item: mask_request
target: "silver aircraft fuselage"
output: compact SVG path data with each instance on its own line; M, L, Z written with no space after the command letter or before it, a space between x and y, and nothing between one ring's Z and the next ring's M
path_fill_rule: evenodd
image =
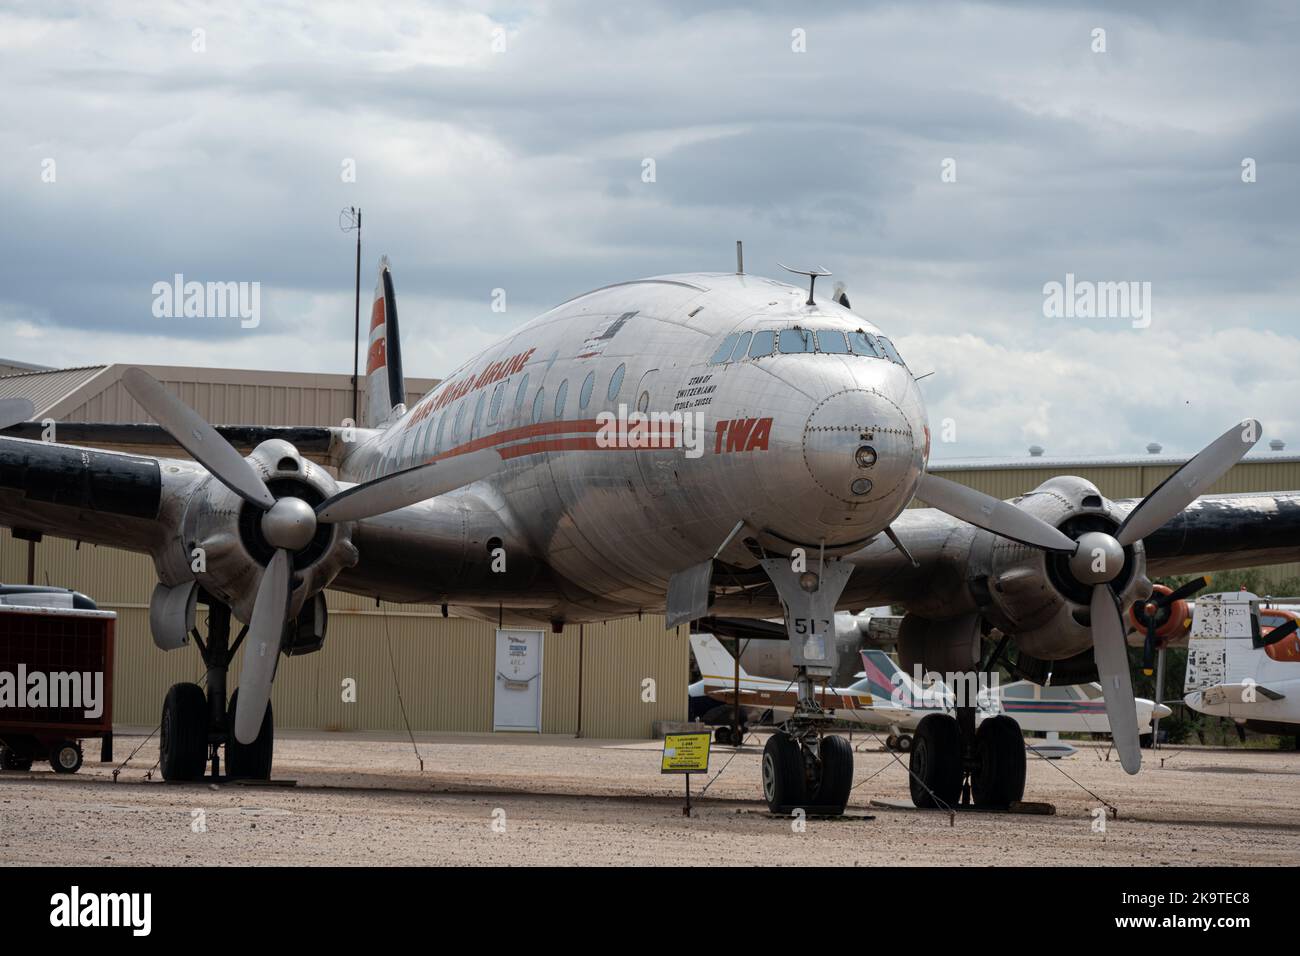
M499 474L445 497L463 503L457 511L427 501L384 518L412 533L458 520L471 525L466 539L484 550L465 556L465 588L455 578L431 584L430 596L456 606L498 604L491 581L470 565L489 563L489 543L525 563L542 562L557 595L539 586L535 606L553 618L575 620L662 609L671 574L713 556L740 521L745 523L721 558L758 547L774 556L805 548L810 560L857 551L887 528L910 502L929 459L929 431L918 385L894 348L873 324L833 301L807 305L808 291L758 276L724 274L675 275L622 283L581 295L547 312L464 363L417 403L380 429L364 431L339 470L343 481L359 481L428 461L493 447L504 458ZM500 574L500 604L527 608L530 596L513 593L519 578Z

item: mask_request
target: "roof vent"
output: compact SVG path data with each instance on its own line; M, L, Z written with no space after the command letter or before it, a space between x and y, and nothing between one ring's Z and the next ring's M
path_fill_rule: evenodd
M1162 450L1162 445L1157 442L1152 442L1146 445L1146 451L1152 455L1158 455Z
M1281 452L1285 447L1285 442L1280 439L1272 439L1269 444L1270 449L1275 452Z
M1033 445L1029 447L1028 451L1031 457L1042 457L1044 453L1044 449L1038 445Z

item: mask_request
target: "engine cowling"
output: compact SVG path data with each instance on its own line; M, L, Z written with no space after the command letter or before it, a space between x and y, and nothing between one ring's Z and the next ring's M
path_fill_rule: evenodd
M987 592L980 601L985 620L1013 637L1019 649L1032 656L1047 661L1067 659L1091 649L1092 641L1089 629L1092 585L1078 579L1068 554L1047 552L983 532L971 555L972 581L982 582ZM1113 534L1125 517L1089 481L1072 475L1051 478L1033 491L1014 500L1014 505L1030 512L1075 539L1092 530ZM1153 586L1146 575L1145 554L1141 540L1123 549L1124 565L1111 584L1124 608L1150 595Z
M231 608L237 619L249 621L262 572L276 551L262 535L262 511L238 496L210 475L198 483L184 506L178 530L171 545L157 562L160 581L167 587L194 581ZM359 555L351 539L351 523L318 523L310 540L293 554L289 617L297 617L308 598L318 594L344 569L356 565ZM291 443L273 438L259 445L248 458L276 499L294 497L313 507L338 492L338 485L325 469L300 455Z

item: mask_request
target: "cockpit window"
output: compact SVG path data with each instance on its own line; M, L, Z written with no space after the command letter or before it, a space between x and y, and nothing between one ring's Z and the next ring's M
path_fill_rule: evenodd
M740 336L738 332L728 335L710 360L710 364L721 364L727 362L731 357L733 351Z
M906 365L901 356L891 342L886 338L882 336L877 339L886 353L890 360L900 365Z
M773 355L776 335L774 331L768 330L755 333L748 352L749 358L754 358Z
M861 330L849 332L848 337L851 352L856 355L880 358L887 358L883 351L877 347L876 337Z
M812 331L801 329L786 329L779 332L778 343L779 351L784 354L810 353L815 351Z
M734 356L736 360L740 360L745 357L752 337L752 332L747 332L742 335L736 348Z
M816 335L818 350L824 353L835 354L848 354L848 346L843 332L832 330L818 330Z

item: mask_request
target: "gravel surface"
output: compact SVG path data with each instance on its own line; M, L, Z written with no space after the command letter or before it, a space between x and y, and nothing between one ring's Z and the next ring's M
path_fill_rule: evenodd
M1076 756L1050 762L1030 754L1026 799L1054 803L1056 816L959 812L952 826L946 813L875 807L870 801L907 801L907 772L871 737L856 736L855 786L848 820L807 819L802 830L766 814L758 779L762 736L739 751L714 746L710 775L723 771L701 796L707 777L693 777L694 816L682 815L683 780L660 774L658 742L574 740L566 737L436 736L418 737L423 773L409 741L367 734L288 734L277 740L275 775L296 787L167 783L144 776L157 759L156 739L146 742L113 783L112 766L89 760L76 776L55 775L40 763L28 774L0 773L0 863L76 865L223 864L784 864L1099 865L1227 864L1249 866L1300 865L1300 753L1195 748L1146 751L1143 772L1129 778L1102 745L1082 744ZM114 745L119 762L144 742L144 735L119 734ZM1119 808L1097 833L1098 796ZM88 756L98 757L98 742L88 742Z

